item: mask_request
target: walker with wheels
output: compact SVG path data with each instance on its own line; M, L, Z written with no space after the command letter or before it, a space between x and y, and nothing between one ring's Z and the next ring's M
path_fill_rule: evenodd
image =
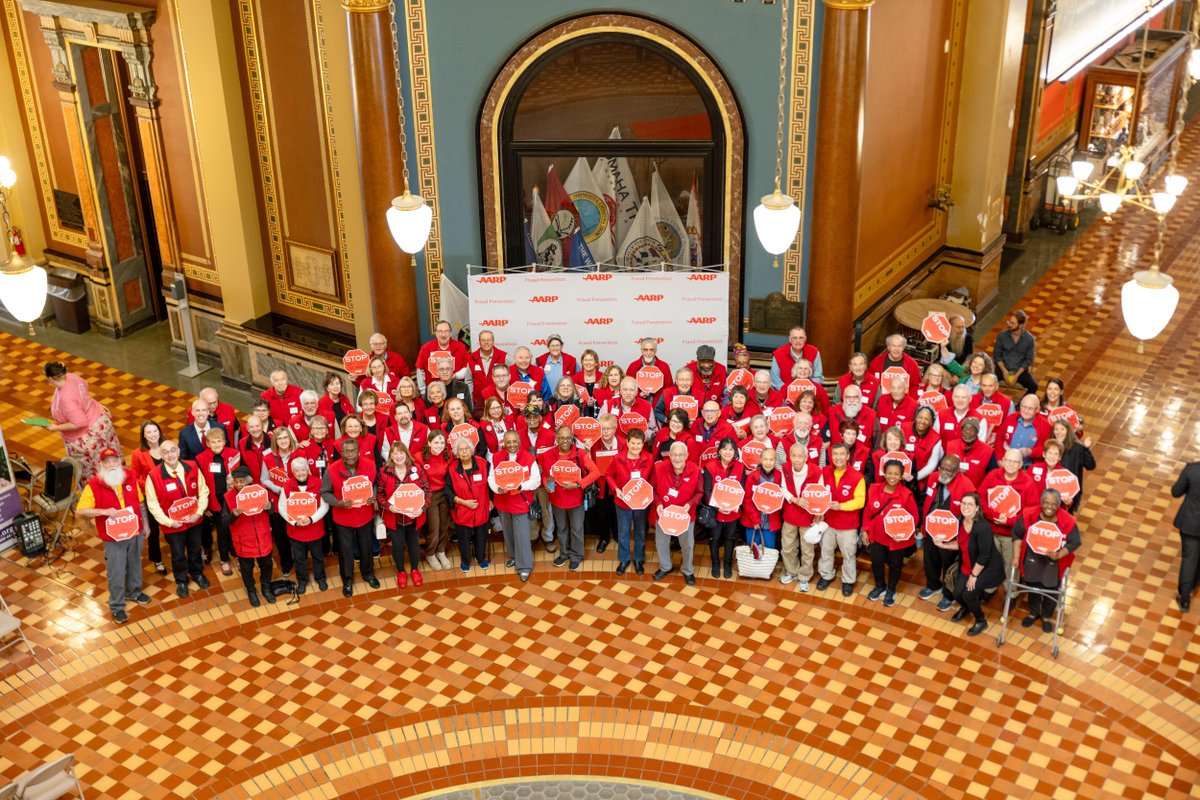
M997 637L997 646L1004 644L1010 608L1014 608L1016 599L1022 594L1037 595L1055 600L1056 606L1052 643L1052 654L1055 658L1059 653L1059 638L1064 632L1064 616L1071 571L1070 567L1066 568L1060 578L1057 590L1020 583L1019 564L1015 562L1009 566L1009 577L1004 584L1005 592L1004 608L1000 620L1000 631Z

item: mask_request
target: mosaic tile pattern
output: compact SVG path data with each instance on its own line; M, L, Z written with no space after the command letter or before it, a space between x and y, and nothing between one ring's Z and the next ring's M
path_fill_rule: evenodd
M1088 230L1023 301L1039 341L1038 377L1062 376L1097 445L1080 518L1085 541L1071 589L1063 650L1052 659L1048 637L1014 628L1002 647L990 635L972 639L917 597L920 564L910 562L894 609L867 602L862 581L855 596L802 594L776 583L699 578L696 587L611 575L614 553L588 557L580 574L553 569L543 557L528 585L499 570L470 574L432 573L422 590L397 593L394 582L344 600L336 590L251 609L233 578L180 602L167 579L146 574L153 601L118 629L107 617L95 537L81 532L71 553L51 566L0 558L0 585L35 645L0 654L0 777L5 781L60 753L73 752L89 798L387 798L493 787L550 776L616 781L728 798L937 797L1187 797L1200 779L1200 656L1195 613L1182 617L1170 602L1179 552L1167 490L1183 460L1200 458L1200 388L1191 371L1200 360L1200 238L1200 193L1192 191L1171 212L1166 264L1183 296L1171 326L1139 355L1116 307L1120 285L1153 243L1147 217L1125 210L1114 224ZM56 437L11 421L47 410L50 392L37 370L58 353L0 334L0 412L11 447L37 460L60 453ZM188 397L99 365L74 362L112 408L127 447L142 417L182 421ZM1181 159L1185 172L1200 186L1200 143L1191 129ZM999 603L987 610L996 631Z

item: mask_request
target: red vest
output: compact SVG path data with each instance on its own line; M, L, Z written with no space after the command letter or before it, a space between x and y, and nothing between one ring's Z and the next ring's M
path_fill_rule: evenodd
M287 523L286 528L288 537L297 541L304 542L316 541L324 536L325 526L323 519L306 526L297 526ZM319 505L321 497L321 480L312 474L305 485L301 486L294 478L290 478L283 488L282 498L289 498L292 494L303 491L311 493L318 498Z
M501 492L494 495L494 505L497 510L512 514L523 514L528 513L532 492L520 492L516 494L511 494L507 492ZM529 479L529 467L534 465L534 457L524 449L519 449L515 456L504 449L495 452L493 456L493 466L515 461L526 469L522 481Z
M127 472L125 480L121 486L121 494L119 498L117 491L106 483L98 476L93 476L88 482L95 500L95 509L115 509L128 508L133 510L138 519L139 530L143 523L141 512L141 504L139 500L136 479L132 472ZM105 541L117 541L107 533L109 517L98 517L94 520L99 537Z
M182 485L178 479L173 476L167 477L165 464L158 466L150 473L149 478L154 488L156 498L162 510L165 514L174 502L185 497L199 498L198 485L199 473L195 465L188 462L181 462L184 472L184 481ZM162 530L165 535L170 535L183 532L201 523L199 521L192 526L173 528L164 526Z
M233 548L239 558L256 558L272 554L273 542L268 511L250 515L243 513L235 517L230 527ZM231 488L224 494L224 504L231 511L237 507L237 499L238 490Z
M348 508L332 508L331 513L335 524L356 528L370 523L374 515L372 504L368 501L365 505ZM325 475L330 478L333 496L338 500L342 500L342 486L350 475L343 460L338 460L329 466ZM374 484L376 477L376 469L373 460L360 456L354 475L365 476Z
M835 480L833 465L824 467L823 482L831 488L832 502L845 503L852 500L857 486L864 480L863 475L848 466L843 473L840 481ZM859 510L847 511L830 509L824 516L824 521L832 528L839 530L850 530L859 528Z
M380 472L377 488L377 497L382 519L386 528L393 531L402 525L423 526L427 520L424 508L416 519L394 513L390 509L390 499L400 484L409 483L425 488L425 506L428 507L429 492L421 470L415 463L410 463L407 473L402 479L395 474L393 465L389 465Z
M697 507L702 497L703 483L699 468L691 462L685 462L682 474L677 474L672 463L668 460L656 462L650 482L654 491L655 501L658 506L680 505L688 509L691 519L695 520Z
M634 471L638 473L638 477L649 483L654 467L653 459L648 450L643 449L635 461L629 461L628 449L620 453L613 459L606 475L607 482L613 493L614 501L617 507L627 510L631 510L628 504L616 493L632 480Z
M799 498L805 487L816 484L822 484L824 477L822 471L809 464L804 482L798 486L789 462L784 469L776 471L782 473L784 489L793 496ZM788 502L786 499L782 510L784 522L799 527L806 527L813 524L815 518L803 506Z
M877 483L869 487L863 518L863 527L867 532L871 542L886 546L891 550L903 549L912 545L914 537L898 541L889 536L884 530L884 517L888 511L894 508L903 508L911 514L915 521L918 516L917 506L912 493L903 486L897 486L896 491L889 493L885 491L885 484Z
M745 493L742 509L742 524L749 528L758 528L762 523L763 514L754 503L753 494L754 487L766 483L774 483L782 488L783 482L783 471L777 467L769 476L765 475L760 468L756 468L747 475L744 483ZM780 511L767 515L766 530L778 531L782 528L783 512L782 506ZM785 500L784 506L788 505Z
M727 467L723 467L719 457L708 462L705 467L706 471L711 475L713 486L719 481L728 478L732 478L744 484L745 474L745 464L735 458ZM741 509L728 513L717 511L717 521L722 523L736 521L741 517ZM748 492L744 502L749 502Z
M469 474L464 470L461 462L457 459L449 465L447 476L456 498L477 501L477 506L473 509L455 502L451 510L451 515L456 524L471 527L475 527L485 524L489 518L489 489L487 481L488 470L486 460L474 456L474 470Z

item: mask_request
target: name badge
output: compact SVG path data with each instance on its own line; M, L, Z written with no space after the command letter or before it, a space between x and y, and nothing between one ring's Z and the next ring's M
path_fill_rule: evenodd
M911 443L905 445L905 450L911 452L915 450L915 445Z
M294 415L299 413L298 407L294 405L288 405L289 413Z
M314 462L317 469L324 469L326 463L324 459L319 459Z
M640 479L642 476L640 470L631 470L630 475L631 479Z
M177 487L175 482L172 481L164 483L164 489L170 491L174 491Z
M703 442L704 440L703 434L697 434L694 439L698 442Z
M678 493L676 489L672 488L667 493L669 497L676 497Z
M473 481L476 482L480 482L483 480L483 476L481 474L477 473L473 476Z
M943 426L945 430L952 430L956 427L954 422L946 422Z
M209 465L209 469L210 473L216 474L220 474L222 471L222 467L221 462L215 461Z
M966 462L961 462L958 469L962 472L966 472L970 468L970 464Z

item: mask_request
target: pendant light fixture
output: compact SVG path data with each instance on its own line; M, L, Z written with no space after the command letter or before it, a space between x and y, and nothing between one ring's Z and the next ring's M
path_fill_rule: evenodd
M407 162L404 104L401 78L395 0L388 7L398 113L404 193L393 199L385 215L391 234L400 248L406 253L415 254L424 248L430 233L432 221L432 210L420 196L409 193L410 177Z
M29 334L34 335L33 322L39 318L45 306L48 286L46 270L28 257L18 252L12 242L13 232L8 205L10 192L16 181L17 177L8 159L0 156L0 219L2 223L0 250L0 301L15 319L28 325Z
M782 193L781 189L785 88L786 84L789 7L789 0L782 0L778 97L777 102L777 125L776 158L773 193L763 197L761 203L754 211L754 221L756 233L764 249L775 256L774 267L779 268L778 255L784 253L795 241L801 219L800 211L792 197Z

